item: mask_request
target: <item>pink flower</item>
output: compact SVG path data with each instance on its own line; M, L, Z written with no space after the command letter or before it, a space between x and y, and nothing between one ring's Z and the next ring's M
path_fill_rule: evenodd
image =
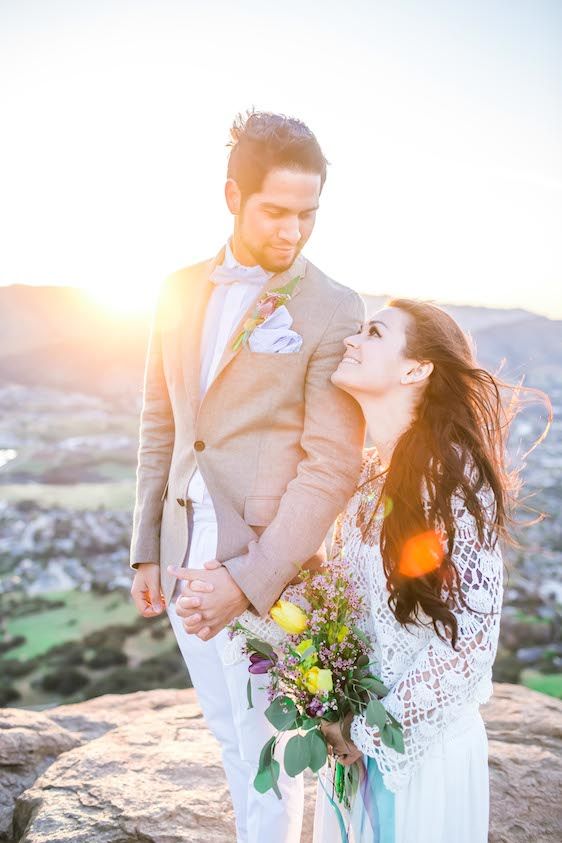
M278 294L270 294L257 304L257 313L260 318L265 319L269 318L279 305L282 299Z

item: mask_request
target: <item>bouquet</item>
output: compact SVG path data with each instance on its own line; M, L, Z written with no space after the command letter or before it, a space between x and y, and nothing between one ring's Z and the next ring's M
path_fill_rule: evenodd
M280 762L275 756L276 746L283 732L296 731L286 744L282 762L288 776L296 776L308 768L315 774L323 767L329 758L326 740L320 728L322 720L341 723L348 714L365 714L368 725L379 727L381 742L400 753L404 752L401 724L379 702L389 691L380 679L371 673L369 655L371 643L358 626L361 607L361 600L341 565L333 563L328 571L320 573L302 572L302 605L281 598L270 610L270 616L286 634L276 646L256 636L239 621L232 625L231 634L239 633L245 637L243 649L250 659L249 673L267 675L269 704L265 714L277 732L262 748L254 786L262 794L271 789L281 798L278 786ZM345 766L336 762L334 774L334 789L337 800L349 809L358 787L360 773L358 765ZM248 705L252 708L251 683L248 679Z

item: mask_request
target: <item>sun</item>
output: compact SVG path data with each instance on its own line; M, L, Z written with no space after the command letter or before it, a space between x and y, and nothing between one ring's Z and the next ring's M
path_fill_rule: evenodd
M113 315L127 316L142 315L150 312L154 304L157 288L123 283L112 283L105 283L85 287L86 294L98 305Z

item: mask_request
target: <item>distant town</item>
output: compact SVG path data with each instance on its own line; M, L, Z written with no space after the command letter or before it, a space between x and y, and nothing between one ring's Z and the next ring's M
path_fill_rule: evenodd
M134 490L144 348L143 338L131 368L97 379L95 389L77 390L79 376L68 369L65 382L56 387L56 368L49 365L49 351L18 350L19 382L0 376L0 704L41 706L73 700L103 692L187 684L187 677L164 617L155 621L148 636L147 621L136 616L128 594L132 576L128 563ZM506 585L499 652L495 668L496 680L522 683L562 697L562 426L562 355L540 354L540 334L536 335L534 362L525 368L526 384L546 390L553 405L554 421L544 441L524 456L545 429L546 409L539 401L530 400L514 423L509 444L513 467L523 466L524 490L513 533L520 545L506 547ZM478 320L473 308L467 310L467 320L488 357L502 353L496 346L512 342L514 331L500 311L497 331L489 311ZM515 323L521 336L531 328L532 318L518 315ZM35 367L43 359L47 383L36 383ZM512 372L521 373L522 364L511 356ZM7 372L10 353L0 357ZM552 342L551 326L542 333ZM68 659L76 661L69 675Z

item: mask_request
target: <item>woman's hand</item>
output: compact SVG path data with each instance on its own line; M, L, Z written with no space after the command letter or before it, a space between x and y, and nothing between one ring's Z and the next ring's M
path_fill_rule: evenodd
M350 766L354 763L361 757L362 753L351 740L349 736L349 729L354 715L350 712L344 719L343 726L338 722L334 723L322 720L320 728L338 762L345 766Z

